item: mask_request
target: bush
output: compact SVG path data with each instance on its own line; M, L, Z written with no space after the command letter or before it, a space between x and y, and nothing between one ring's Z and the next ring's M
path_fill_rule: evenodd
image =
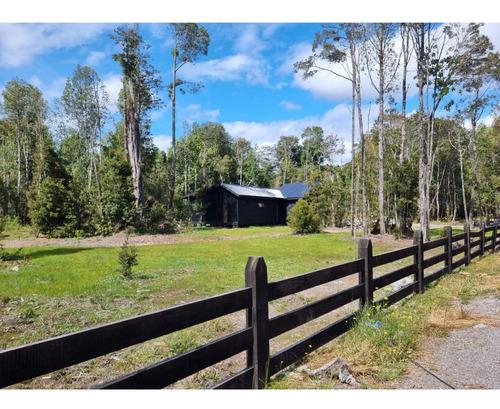
M124 242L118 255L118 261L121 267L121 272L124 278L130 278L132 275L132 267L138 264L137 257L137 248L133 246L130 246L128 242L131 231L128 228L126 232L126 237Z
M287 225L293 230L295 234L306 234L317 233L321 231L320 226L320 221L318 216L314 213L312 208L308 202L303 199L299 199L290 211L290 212L287 218Z
M155 200L153 200L147 210L146 215L145 223L148 230L152 230L154 231L158 229L158 226L165 222L167 218L167 213L168 213L167 209L165 205Z

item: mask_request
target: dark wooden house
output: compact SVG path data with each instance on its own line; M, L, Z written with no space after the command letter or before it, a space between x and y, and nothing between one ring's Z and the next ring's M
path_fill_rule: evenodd
M286 207L282 193L277 189L272 189L226 184L219 185L207 191L208 206L206 210L205 219L206 223L215 226L239 226L262 225L277 225L286 223Z
M256 225L284 225L290 209L309 189L307 185L301 183L287 184L279 189L274 189L235 185L224 183L207 190L205 201L208 203L203 220L206 225L230 227L234 226L238 227ZM195 224L200 220L198 215L192 210L192 220ZM189 195L184 198L189 200L192 208L192 203L196 200L195 195Z

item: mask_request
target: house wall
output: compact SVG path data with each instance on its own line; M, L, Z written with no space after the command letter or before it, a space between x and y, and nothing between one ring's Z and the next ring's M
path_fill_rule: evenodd
M250 197L237 197L222 187L215 187L207 192L209 204L206 211L205 222L213 226L240 226L263 225L271 225L286 224L287 210L287 202L283 199L262 198Z
M233 195L221 187L217 187L208 192L208 200L209 204L207 208L206 219L207 223L214 226L238 226L238 199Z
M260 225L269 225L284 224L284 201L282 200L259 198L239 198L239 226Z

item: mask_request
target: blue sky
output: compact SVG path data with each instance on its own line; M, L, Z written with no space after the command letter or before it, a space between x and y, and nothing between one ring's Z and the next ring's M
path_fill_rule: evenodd
M195 21L207 28L211 38L208 56L199 59L196 64L183 67L178 73L181 78L191 81L202 81L205 87L197 94L179 96L177 107L177 135L182 136L182 121L194 122L215 121L223 124L232 137L244 137L255 144L273 144L283 135L294 135L299 137L306 126L321 125L326 133L335 133L350 146L350 114L349 109L351 90L348 82L326 74L304 82L298 74L293 74L293 63L309 55L315 33L321 30L322 13L309 15L298 10L290 15L281 15L276 11L270 12L268 21L263 21L259 12L265 3L258 0L252 9L241 10L237 13L214 14L213 6L221 2L210 2L212 9L208 12L205 3L194 2L192 13L187 9L175 10L172 20L165 16L156 17L151 11L135 16L141 24L141 34L150 45L151 62L161 73L165 85L171 82L172 62L170 54L172 42L168 24L156 21ZM129 16L116 14L113 9L101 13L97 22L93 17L92 0L81 14L74 12L54 18L51 14L12 14L11 18L0 24L0 91L13 77L18 77L40 88L49 102L61 95L67 77L71 77L77 64L90 66L97 71L114 102L120 87L120 68L110 55L117 50L109 35L123 21L135 21ZM152 132L155 144L164 150L170 146L171 132L171 106L165 92L161 92L165 107L152 113ZM365 113L373 121L376 117L375 92L367 81L364 87ZM500 51L500 25L490 21L484 29ZM369 13L370 18L362 21L384 21ZM420 16L415 14L411 21L418 21ZM339 161L349 160L348 153ZM405 20L395 15L393 21ZM224 5L237 4L221 1Z

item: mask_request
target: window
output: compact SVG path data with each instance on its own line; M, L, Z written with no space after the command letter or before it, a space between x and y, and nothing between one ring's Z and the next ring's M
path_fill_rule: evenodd
M264 202L258 202L258 207L260 208L264 208L266 207L266 203Z

